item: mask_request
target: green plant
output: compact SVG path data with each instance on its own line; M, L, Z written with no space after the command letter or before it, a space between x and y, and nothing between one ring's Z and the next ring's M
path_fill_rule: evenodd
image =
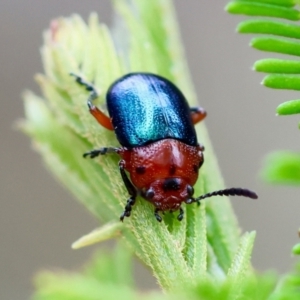
M298 0L257 0L253 1L241 0L229 2L226 8L227 11L234 14L243 14L258 17L240 22L237 28L238 33L253 34L262 34L265 36L256 37L252 38L250 44L253 48L264 51L296 56L300 56L300 25L285 21L272 20L273 17L292 21L296 21L300 20L300 12L296 5L300 3ZM268 73L261 83L267 87L277 89L300 90L300 60L266 58L256 61L253 67L255 71ZM296 152L284 151L277 151L268 155L262 173L264 179L269 182L277 184L288 184L299 185L300 181L300 154ZM276 110L277 114L281 116L296 114L300 114L300 99L287 101L279 105ZM293 254L299 254L300 243L293 247Z
M243 14L260 18L253 18L240 22L237 28L238 33L251 34L259 34L264 36L255 37L251 39L250 44L253 48L263 51L291 55L298 57L300 56L300 25L290 22L300 20L300 11L294 6L300 2L296 0L257 0L253 1L237 0L229 3L226 8L228 12L236 14ZM255 62L253 69L259 72L269 73L263 79L262 84L267 87L277 89L300 90L300 60L267 58ZM300 154L284 151L277 151L268 156L262 173L265 180L274 183L281 183L299 185L300 181ZM287 101L277 106L276 113L281 116L300 113L300 99ZM275 17L282 20L274 20Z
M196 97L191 85L179 37L172 4L169 0L135 1L130 6L126 0L119 0L114 2L119 18L119 23L115 30L114 40L108 28L103 24L99 24L97 16L92 14L87 25L78 15L65 19L54 20L45 35L45 44L42 50L45 73L36 77L43 93L43 99L28 91L24 96L26 119L20 126L32 139L36 150L41 154L48 168L97 219L106 224L74 244L74 248L117 236L121 239L114 254L106 255L102 252L80 273L57 273L45 272L38 275L36 280L37 290L33 299L115 299L120 296L124 299L184 299L283 299L281 295L288 295L292 299L297 299L296 283L282 284L276 288L276 276L268 274L260 276L255 274L250 265L250 261L255 232L241 234L228 199L215 199L198 207L194 205L187 206L185 219L181 223L170 215L166 215L163 223L158 223L152 215L152 207L145 201L138 201L131 217L123 223L118 222L119 215L123 208L126 193L116 167L117 157L112 156L102 157L93 161L81 159L82 153L97 146L117 145L114 134L98 126L86 109L87 92L75 83L69 72L81 74L89 81L93 81L100 92L99 105L104 103L104 93L112 81L123 74L132 71L146 71L160 74L176 83L192 104L196 102ZM197 128L197 133L205 145L206 161L195 189L197 195L218 189L224 186L205 127L202 123ZM156 293L142 295L134 290L130 276L130 256L126 247L151 269L159 284L166 294ZM299 279L299 270L288 278Z

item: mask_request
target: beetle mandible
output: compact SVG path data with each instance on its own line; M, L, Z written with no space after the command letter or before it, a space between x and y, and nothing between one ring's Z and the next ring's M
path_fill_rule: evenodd
M98 96L96 90L92 84L86 82L78 75L71 73L79 84L85 87L90 93L87 103L90 112L103 127L114 131L121 147L117 148L105 147L87 152L82 156L92 158L109 153L117 153L120 157L119 168L122 179L130 196L123 212L120 217L121 221L130 216L138 195L155 205L154 214L157 221L162 222L159 212L179 210L177 220L182 221L184 212L181 206L182 202L189 204L196 202L199 204L202 199L217 195L243 196L257 200L257 195L248 189L236 188L225 189L206 194L196 198L192 197L194 192L193 187L198 178L199 170L204 161L203 151L204 147L198 143L194 125L204 119L206 115L205 110L199 107L190 108L183 94L170 80L154 74L138 72L140 73L130 73L116 80L107 91L106 100L109 117L96 107L93 102Z

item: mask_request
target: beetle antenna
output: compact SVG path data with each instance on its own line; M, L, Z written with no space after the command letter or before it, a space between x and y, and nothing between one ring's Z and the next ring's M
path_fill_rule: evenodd
M241 196L253 199L257 199L258 197L256 193L250 190L241 188L228 188L230 189L225 189L216 191L202 195L194 200L196 202L198 202L203 199L214 196Z

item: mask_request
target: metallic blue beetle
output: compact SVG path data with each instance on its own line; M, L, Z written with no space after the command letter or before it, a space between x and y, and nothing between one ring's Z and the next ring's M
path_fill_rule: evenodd
M121 145L119 148L105 147L87 152L84 156L94 157L108 153L117 153L121 158L119 165L120 173L126 188L130 196L120 219L130 216L132 208L136 201L138 194L155 206L154 215L159 222L163 219L158 212L179 210L178 220L182 220L184 212L181 206L183 202L190 204L215 195L237 195L256 199L257 195L250 190L238 188L225 189L206 194L197 198L193 197L193 187L198 178L198 172L204 161L203 153L204 147L198 143L194 126L198 122L205 118L206 112L201 108L190 108L183 94L172 82L160 76L148 73L129 73L114 82L108 90L106 98L109 117L96 107L93 102L98 96L94 87L75 74L72 74L78 83L86 87L91 93L87 101L90 112L102 126L110 130L114 130L117 138Z

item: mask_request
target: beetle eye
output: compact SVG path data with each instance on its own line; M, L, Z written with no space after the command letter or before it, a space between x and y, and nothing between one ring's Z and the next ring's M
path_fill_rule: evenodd
M150 189L146 191L145 196L147 199L152 199L154 196L154 191L151 189Z
M187 192L189 196L192 196L194 194L194 190L192 186L188 185L187 188Z

